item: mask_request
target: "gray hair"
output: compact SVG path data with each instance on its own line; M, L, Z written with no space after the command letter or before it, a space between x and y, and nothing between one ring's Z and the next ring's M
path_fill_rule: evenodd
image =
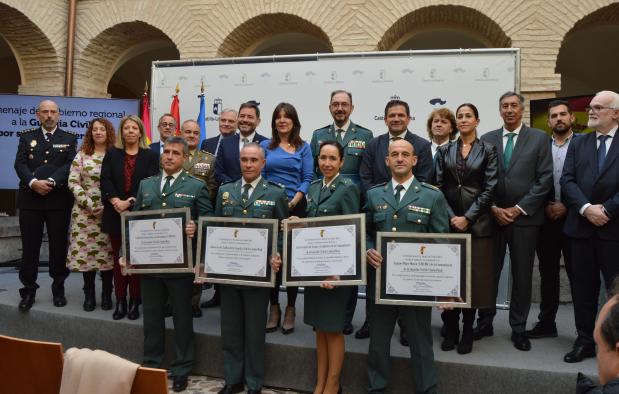
M173 144L179 144L183 145L183 153L188 156L189 151L188 144L186 140L182 137L178 136L169 136L171 137L167 138L164 144L164 148L166 145Z
M619 94L613 91L612 91L604 90L606 91L601 91L596 93L596 96L602 94L607 95L611 97L611 101L610 106L613 109L619 109Z
M238 117L238 113L237 110L230 108L226 108L221 111L221 115L223 115L225 113L230 113L228 112L234 113L234 115Z
M242 151L248 148L255 148L259 149L263 158L265 158L265 151L263 147L259 144L255 142L251 142L244 145L241 150Z
M503 100L509 97L513 97L514 96L518 98L521 108L524 108L525 104L525 100L524 96L518 93L512 91L508 91L500 96L499 101L499 105L501 105Z

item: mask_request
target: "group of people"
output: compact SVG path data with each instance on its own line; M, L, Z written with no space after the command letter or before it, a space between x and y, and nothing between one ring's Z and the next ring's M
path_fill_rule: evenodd
M492 335L498 284L508 247L513 281L509 315L513 346L522 351L531 350L530 339L558 336L555 321L559 299L559 269L562 254L571 284L578 338L563 360L574 363L595 355L594 331L601 272L607 289L619 272L616 250L619 246L619 142L614 142L619 120L619 95L608 91L598 92L588 107L589 126L596 131L586 135L573 134L574 117L568 102L557 100L548 105L548 123L553 136L523 124L524 98L515 92L505 92L498 101L503 126L479 136L480 113L473 103L463 103L453 112L446 108L434 109L426 121L430 142L407 129L411 119L409 104L398 99L386 103L384 117L387 133L374 137L372 131L350 121L354 108L351 92L337 90L330 95L329 108L334 123L313 132L310 143L300 138L301 124L294 105L282 102L273 110L270 139L257 133L261 118L258 102L241 103L239 110L226 109L219 115L219 135L199 143L199 125L193 120L184 120L177 137L175 117L165 113L157 122L161 140L147 147L144 126L136 115L122 118L118 134L107 119L92 119L78 154L76 136L57 127L60 111L52 100L41 101L37 113L41 127L21 133L15 165L20 181L18 201L23 248L19 310L28 311L35 302L38 255L44 223L49 234L53 303L58 307L65 306L64 281L70 270L84 273L84 311L96 308L95 279L98 270L102 280L101 309L113 309L111 293L115 291L114 319L138 319L143 303L144 325L144 365L161 367L164 350L164 317L172 314L175 327L176 357L171 366L175 391L184 390L196 356L192 317L199 317L202 286L190 274L123 275L119 214L125 211L190 206L192 219L184 229L189 238L195 235L198 216L218 216L272 218L331 216L362 212L366 213L368 278L365 322L354 336L370 339L368 358L369 393L385 392L389 378L389 347L396 320L400 326L400 342L410 347L415 392L436 392L437 382L430 325L431 307L375 304L375 269L385 262L375 241L377 231L404 232L467 233L472 235L471 309L459 309L444 305L441 350L471 353L474 341ZM287 304L282 313L279 302L281 256L274 253L269 262L277 275L277 286L272 289L222 284L202 307L220 305L225 384L219 393L260 392L263 383L265 334L280 328L285 335L294 332L298 288L287 287ZM341 392L340 377L345 352L344 335L353 334L352 320L359 290L352 286L337 286L337 277L328 277L321 287L305 288L304 322L315 329L317 362L316 394ZM542 296L538 323L530 330L525 329L531 301L533 267L536 252L539 260Z

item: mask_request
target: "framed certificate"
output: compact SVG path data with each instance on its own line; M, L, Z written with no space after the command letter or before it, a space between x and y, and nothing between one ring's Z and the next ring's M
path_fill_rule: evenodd
M432 306L450 303L457 307L470 308L471 258L471 234L415 233L378 232L376 244L383 258L383 263L376 271L376 304Z
M191 240L185 235L185 226L190 219L190 208L167 209L129 212L122 212L121 218L122 253L125 258L128 273L193 273L193 261Z
M346 215L284 220L283 276L283 284L287 286L320 286L324 281L328 281L338 286L349 285L366 285L365 250L365 214Z
M211 283L217 283L267 287L275 287L275 273L271 271L270 256L277 252L278 219L231 218L225 217L200 217L198 223L197 258L198 271L195 278Z

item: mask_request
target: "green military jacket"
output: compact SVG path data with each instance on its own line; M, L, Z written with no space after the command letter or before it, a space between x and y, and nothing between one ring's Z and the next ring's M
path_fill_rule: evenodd
M434 233L449 233L449 223L446 199L439 189L431 185L420 182L414 178L409 188L398 203L395 198L391 181L385 184L378 185L368 190L365 208L366 216L367 240L367 249L376 248L375 241L377 231Z
M315 181L310 185L307 196L307 216L310 217L340 215L354 214L359 213L360 207L360 195L358 187L351 180L340 175L338 175L327 188L323 189L323 180L321 179Z
M343 139L342 144L344 148L344 164L340 172L343 175L351 179L358 184L360 183L359 174L359 168L361 164L363 154L369 142L373 137L372 131L354 123L351 121ZM314 159L315 159L314 170L316 177L322 177L317 164L317 160L320 144L325 141L335 141L337 136L336 129L333 123L332 124L316 130L313 133L310 145Z
M208 194L207 186L198 179L190 175L183 170L172 185L169 193L165 194L161 192L162 175L166 174L162 171L157 175L143 179L140 183L133 210L138 211L189 207L191 211L191 217L195 220L200 216L212 215L213 207Z
M191 175L201 180L207 184L209 196L213 204L217 195L218 183L215 178L215 156L205 151L196 149L194 152L193 157L189 156L183 165L183 168Z

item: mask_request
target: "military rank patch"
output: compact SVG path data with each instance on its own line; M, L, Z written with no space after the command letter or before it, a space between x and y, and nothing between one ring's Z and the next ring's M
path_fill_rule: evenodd
M410 211L417 212L427 214L429 215L431 213L431 209L427 208L410 205L408 207L409 212Z
M351 148L360 149L365 149L366 147L366 142L362 140L352 140L348 143L347 147Z
M387 204L379 204L375 206L375 209L378 210L385 210L389 207L388 206Z
M275 206L275 202L274 201L266 200L256 200L253 205L258 207L263 206Z
M53 149L64 149L70 146L70 144L53 144Z

